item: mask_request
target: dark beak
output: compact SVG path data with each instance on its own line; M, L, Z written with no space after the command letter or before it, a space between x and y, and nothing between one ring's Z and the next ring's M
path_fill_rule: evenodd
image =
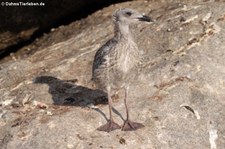
M143 16L138 18L139 21L152 22L154 22L153 19L150 18L150 17L143 15Z

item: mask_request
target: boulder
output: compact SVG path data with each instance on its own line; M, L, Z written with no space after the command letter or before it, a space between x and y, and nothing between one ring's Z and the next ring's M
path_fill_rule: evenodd
M148 1L140 0L116 4L98 11L89 16L85 19L57 29L41 38L30 46L35 49L27 58L6 62L0 67L0 148L13 149L19 148L28 149L56 148L60 149L69 148L125 148L129 149L138 148L144 149L149 148L175 149L180 148L200 148L221 149L225 147L225 107L225 15L225 2L199 1L195 3L187 1ZM111 15L114 10L123 7L130 7L142 12L156 20L154 24L138 24L131 27L138 45L143 54L143 62L140 68L140 76L130 85L129 104L132 119L143 123L145 127L136 131L127 132L116 130L109 133L97 131L96 128L105 123L108 118L108 109L106 96L104 92L95 89L90 82L93 57L97 49L104 43L113 36L113 25L111 21ZM113 96L114 113L113 114L115 121L122 125L125 118L125 110L123 102L123 92L121 91ZM63 33L80 30L69 38L63 38ZM82 25L84 22L89 25L85 29ZM57 39L61 41L55 43Z

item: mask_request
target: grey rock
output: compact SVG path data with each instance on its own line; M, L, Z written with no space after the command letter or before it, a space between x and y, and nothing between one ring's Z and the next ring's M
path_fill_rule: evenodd
M1 108L0 121L1 147L9 149L20 148L26 149L35 148L39 149L48 148L126 148L130 149L137 148L160 148L164 149L197 148L223 149L225 145L225 111L224 107L225 103L225 33L225 2L206 2L190 3L186 2L140 1L132 1L111 6L95 13L84 20L88 21L92 19L97 21L73 37L55 44L46 44L44 39L39 39L46 46L40 46L29 58L8 62L1 65L0 76L0 102ZM143 52L144 63L139 78L131 85L130 90L129 106L136 112L131 112L132 119L143 122L145 127L136 131L126 132L118 130L108 133L96 131L96 128L105 123L108 111L103 92L94 90L90 84L91 74L91 66L96 50L112 36L113 26L110 22L111 13L116 9L122 7L131 7L151 15L156 20L156 24L140 24L132 26L132 31L137 35L136 39L139 47ZM123 96L119 91L113 101L115 121L122 125L125 113L124 107L121 103ZM52 33L46 36L56 38L60 28L56 33ZM69 25L68 30L75 29ZM45 77L50 76L50 81ZM88 36L94 33L96 36Z

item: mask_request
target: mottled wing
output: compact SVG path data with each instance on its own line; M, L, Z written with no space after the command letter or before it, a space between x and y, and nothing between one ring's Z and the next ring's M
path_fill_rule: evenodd
M96 53L94 59L92 70L92 80L95 80L97 76L98 78L99 73L101 70L102 69L106 68L107 66L106 67L107 63L106 65L106 59L110 52L113 47L117 44L117 40L113 39L112 39L110 40L103 45Z

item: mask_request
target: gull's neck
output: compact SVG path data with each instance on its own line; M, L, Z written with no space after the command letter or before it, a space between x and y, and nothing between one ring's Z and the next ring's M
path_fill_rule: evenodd
M129 26L130 25L118 23L115 23L114 28L114 34L115 38L117 38L119 40L125 39L126 40L133 40L132 34L131 34Z

